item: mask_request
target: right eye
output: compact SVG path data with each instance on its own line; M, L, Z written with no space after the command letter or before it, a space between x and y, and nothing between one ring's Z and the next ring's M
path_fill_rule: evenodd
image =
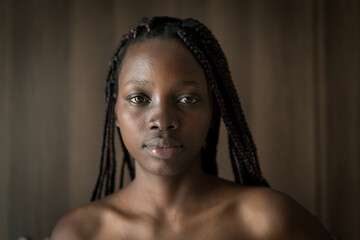
M136 104L140 104L149 103L150 101L151 100L147 97L140 95L136 95L138 96L133 96L128 99L131 103Z

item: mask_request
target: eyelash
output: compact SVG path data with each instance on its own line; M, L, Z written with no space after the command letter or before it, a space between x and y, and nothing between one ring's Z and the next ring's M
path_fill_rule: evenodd
M181 98L177 101L180 103L185 104L194 104L198 102L198 99L194 97L190 96L185 96ZM190 102L188 102L184 99L190 99ZM185 100L183 103L182 100Z
M138 95L134 95L136 96L130 96L128 99L128 100L130 103L138 105L138 104L142 104L149 103L151 102L150 98L146 97L148 96ZM141 101L140 101L138 100L140 99L136 100L137 98L141 98Z
M129 97L127 99L131 104L140 105L148 103L152 102L150 101L152 100L148 97L143 95L133 95ZM179 103L186 105L196 104L199 100L197 97L189 96L185 96L180 98L176 101Z

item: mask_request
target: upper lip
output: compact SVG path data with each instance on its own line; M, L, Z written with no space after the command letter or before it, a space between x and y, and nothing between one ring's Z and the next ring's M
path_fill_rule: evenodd
M182 143L177 140L170 138L163 138L157 137L145 143L145 147L165 148L171 148L182 147Z

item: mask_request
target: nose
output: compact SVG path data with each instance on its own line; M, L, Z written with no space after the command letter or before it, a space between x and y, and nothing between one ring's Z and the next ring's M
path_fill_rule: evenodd
M154 130L164 131L175 130L179 129L180 125L180 123L176 113L175 112L175 106L168 105L164 104L159 104L159 106L154 107L154 108L150 117L148 127L149 125L149 129Z

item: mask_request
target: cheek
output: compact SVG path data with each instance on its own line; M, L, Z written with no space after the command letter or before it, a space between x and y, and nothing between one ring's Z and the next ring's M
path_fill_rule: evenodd
M189 134L189 138L193 143L195 145L203 145L206 139L206 137L209 131L212 119L211 115L211 111L205 110L188 117L193 120L192 121L188 121L187 128L188 128L187 133Z
M143 123L141 117L133 112L123 108L119 107L116 109L118 126L120 128L120 132L123 140L126 147L129 151L137 145L139 144L137 140L138 137L141 136L142 131L143 127Z

